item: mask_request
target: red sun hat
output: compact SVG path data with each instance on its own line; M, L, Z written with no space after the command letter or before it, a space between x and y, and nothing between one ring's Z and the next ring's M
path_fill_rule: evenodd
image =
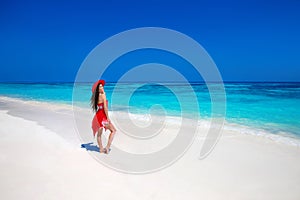
M99 80L95 82L92 87L92 90L93 94L99 84L101 84L103 87L105 84L105 80Z

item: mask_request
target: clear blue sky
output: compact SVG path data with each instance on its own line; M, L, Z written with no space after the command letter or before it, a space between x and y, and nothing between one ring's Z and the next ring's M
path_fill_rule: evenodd
M46 82L51 81L74 81L77 72L82 62L91 50L102 41L115 34L128 29L151 26L173 29L181 32L191 37L197 41L206 49L217 65L222 76L225 81L300 81L300 1L296 0L268 1L242 1L223 1L159 0L140 1L136 0L118 1L114 0L82 1L29 1L1 0L0 5L0 53L1 65L0 82L27 81L31 82L40 81ZM106 79L113 80L109 75Z

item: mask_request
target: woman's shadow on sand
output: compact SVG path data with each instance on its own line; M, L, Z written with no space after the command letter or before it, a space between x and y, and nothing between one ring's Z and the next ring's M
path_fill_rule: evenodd
M93 144L93 142L89 142L91 143L81 144L81 148L84 148L88 151L92 151L99 152L99 148L95 145L91 145Z

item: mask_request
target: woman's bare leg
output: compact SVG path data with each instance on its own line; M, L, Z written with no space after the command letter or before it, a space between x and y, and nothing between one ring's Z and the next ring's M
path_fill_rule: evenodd
M100 153L104 153L105 151L105 149L103 148L101 136L102 136L103 128L99 128L97 136L97 140L99 148Z
M108 142L106 148L105 146L106 153L109 153L111 144L113 140L114 136L116 132L116 130L112 123L111 122L108 126L107 124L107 129L109 129L111 133L110 133Z

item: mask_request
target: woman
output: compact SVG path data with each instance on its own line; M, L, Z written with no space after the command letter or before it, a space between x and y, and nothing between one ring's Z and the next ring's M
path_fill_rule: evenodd
M100 80L93 84L92 90L91 105L93 111L96 112L92 122L92 126L94 137L97 132L97 140L99 147L100 154L101 153L109 154L107 153L109 153L111 149L110 148L113 138L116 132L115 128L111 122L108 115L108 102L106 99L106 97L104 89L105 82L104 80ZM101 137L102 136L103 128L108 129L109 129L111 133L110 133L108 142L106 147L104 148L103 149Z

